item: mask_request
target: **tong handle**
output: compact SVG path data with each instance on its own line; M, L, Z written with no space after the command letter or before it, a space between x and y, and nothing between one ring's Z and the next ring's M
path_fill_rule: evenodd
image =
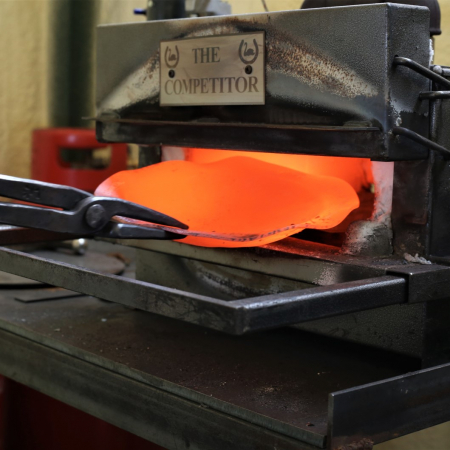
M87 234L85 228L90 229L86 226L81 228L74 212L68 211L63 211L35 206L12 203L6 203L0 202L0 223L5 224L22 227L28 227L42 229L49 231L79 235L83 235ZM78 232L82 230L84 232Z
M9 198L47 206L61 208L67 210L74 208L81 200L92 196L91 194L82 190L67 186L2 175L0 175L0 195ZM0 221L3 219L0 216Z

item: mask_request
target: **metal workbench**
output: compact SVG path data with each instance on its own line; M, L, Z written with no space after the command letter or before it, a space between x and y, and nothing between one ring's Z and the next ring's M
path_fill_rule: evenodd
M450 367L443 366L415 374L407 373L417 368L414 360L290 329L267 332L245 337L233 337L189 324L85 296L60 300L24 303L14 299L14 291L5 290L0 297L0 373L169 449L211 450L226 449L306 449L325 448L329 444L333 448L368 437L378 442L450 419L449 414Z

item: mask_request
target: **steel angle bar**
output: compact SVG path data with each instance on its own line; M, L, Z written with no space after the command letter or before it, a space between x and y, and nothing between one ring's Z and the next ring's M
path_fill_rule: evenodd
M406 302L406 281L402 278L391 276L382 276L373 278L305 289L298 291L241 300L233 302L236 307L242 307L246 312L245 316L244 331L252 331L273 328L275 323L296 324L322 318L331 317Z
M97 138L104 142L129 142L134 140L146 145L159 144L187 147L191 146L232 150L263 151L273 153L309 154L315 155L384 158L387 156L383 144L383 133L378 127L311 126L246 123L226 123L163 121L138 119L114 119L97 117Z
M369 438L376 444L413 432L433 426L450 420L450 363L428 369L409 373L404 375L330 394L329 399L329 449L348 448Z
M0 270L29 278L49 284L140 309L231 333L234 332L235 313L232 308L228 308L227 302L206 297L114 275L110 275L69 264L59 262L18 251L0 247Z
M236 335L334 316L406 302L406 281L403 277L383 276L325 286L311 288L280 294L263 296L235 301L226 301L140 281L93 271L80 267L32 255L18 251L0 247L0 270L49 284L147 311Z
M450 297L450 267L436 264L424 265L411 264L407 265L395 266L388 269L388 274L396 276L404 276L407 282L408 298L409 303L427 302L437 300L446 299Z

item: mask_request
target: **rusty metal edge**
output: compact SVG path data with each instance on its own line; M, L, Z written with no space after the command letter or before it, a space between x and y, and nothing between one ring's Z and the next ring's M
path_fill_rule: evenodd
M351 448L351 445L369 438L376 444L433 426L450 420L450 364L445 364L377 382L329 394L329 439L328 448L333 450Z

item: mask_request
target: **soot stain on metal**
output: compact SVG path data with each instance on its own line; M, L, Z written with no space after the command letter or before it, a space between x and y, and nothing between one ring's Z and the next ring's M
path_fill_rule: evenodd
M320 91L351 99L360 96L368 98L378 95L376 87L370 85L355 72L349 68L344 66L323 53L312 47L306 42L295 42L290 35L278 29L270 23L262 24L229 17L225 22L212 26L208 23L201 22L187 31L174 36L172 40L211 36L220 36L230 34L254 32L265 30L266 34L266 71L275 72L297 80ZM125 88L128 100L128 106L144 100L151 104L157 103L159 97L160 69L160 53L159 48L142 67L125 78L111 95L109 99L120 97L120 91ZM266 94L270 95L270 88Z

